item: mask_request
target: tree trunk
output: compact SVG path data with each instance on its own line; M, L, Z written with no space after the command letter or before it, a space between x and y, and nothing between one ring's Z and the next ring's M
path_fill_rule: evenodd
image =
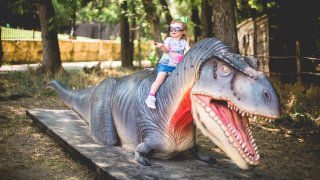
M212 19L212 0L201 0L201 38L212 37L212 30L213 26Z
M128 18L126 15L126 13L128 10L128 6L127 1L122 1L122 2L120 5L122 13L121 12L120 19L120 28L121 46L121 55L122 67L129 67L129 68L133 67L133 41L134 40L130 41L130 27L129 23Z
M165 19L166 17L167 24L170 24L173 19L169 10L167 1L165 0L159 0L160 4L161 4L165 14Z
M58 43L57 32L52 22L53 18L55 15L54 9L51 0L41 0L36 4L37 10L39 14L40 23L42 40L43 52L43 58L42 67L44 72L50 74L55 74L60 71L63 70L61 63L59 45Z
M160 19L157 13L155 5L152 2L154 1L146 0L142 0L142 1L146 14L147 21L150 23L151 27L150 31L152 36L155 41L161 41L160 28Z
M1 26L0 28L0 68L2 66L3 62L3 52L2 43L1 30Z
M192 16L191 14L191 19L195 26L194 27L194 42L197 42L199 38L201 35L200 22L201 24L200 20L198 7L195 3L194 0L191 1L192 7L192 11L191 9Z
M132 67L133 67L134 53L134 41L136 38L136 25L137 27L136 22L136 17L134 16L135 17L131 17L131 21L129 30L130 32L129 49L129 56L131 60ZM130 1L130 9L131 7L130 11L133 13L131 14L136 14L136 1Z
M236 24L235 19L235 0L213 0L213 24L214 22L213 31L214 37L223 41L235 52L239 52Z

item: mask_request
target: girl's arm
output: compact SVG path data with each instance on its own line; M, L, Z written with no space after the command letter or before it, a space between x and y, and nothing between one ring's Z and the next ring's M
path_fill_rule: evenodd
M189 43L187 41L186 44L184 54L190 49Z
M163 41L165 42L161 43L155 42L155 46L156 48L160 48L164 53L168 53L171 51L169 49L170 37L168 37Z
M156 43L155 44L156 47L161 49L164 53L168 53L169 51L167 46L163 43L154 42Z

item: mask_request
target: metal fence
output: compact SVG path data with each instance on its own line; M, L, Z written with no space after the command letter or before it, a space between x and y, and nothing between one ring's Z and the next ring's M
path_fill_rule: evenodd
M1 27L1 39L4 40L41 40L41 32L39 31L31 30L17 29L13 28ZM58 34L58 38L61 39L69 39L69 35L67 34ZM84 40L93 39L87 37L77 36L77 39L80 40Z
M33 30L15 29L13 28L1 27L1 38L4 39L37 39L41 39L41 32Z

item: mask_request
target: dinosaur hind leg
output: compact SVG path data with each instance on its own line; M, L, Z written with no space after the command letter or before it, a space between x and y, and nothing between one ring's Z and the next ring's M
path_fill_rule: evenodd
M115 78L108 78L99 84L96 89L91 98L91 106L89 126L90 128L90 133L93 138L100 143L104 145L109 145L114 146L119 144L119 140L115 126L113 120L111 110L111 98L113 89L116 82Z

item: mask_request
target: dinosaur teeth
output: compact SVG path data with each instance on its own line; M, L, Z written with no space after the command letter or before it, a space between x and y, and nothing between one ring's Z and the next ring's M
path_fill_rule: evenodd
M224 125L220 126L223 130L224 131L226 132L228 130L223 126Z
M232 137L231 136L228 138L230 143L234 143L234 141Z
M210 107L206 106L205 108L206 112L208 112L212 111Z
M236 147L237 147L237 145L234 141L233 146Z
M243 122L243 126L246 131L247 131L248 135L247 137L249 140L247 143L246 138L243 139L240 132L238 133L237 129L232 125L232 122L230 122L226 125L224 125L222 120L217 115L210 106L209 106L204 102L194 96L192 96L197 103L200 107L202 106L203 107L203 111L205 112L220 126L223 131L231 146L232 146L237 150L239 154L248 164L255 165L259 164L259 160L260 156L257 151L257 146L256 146L254 138L253 138L251 129L249 127L249 123L245 122ZM227 107L234 112L238 112L238 117L250 117L255 119L261 119L262 117L263 116L254 115L253 113L244 111L228 102ZM263 118L269 121L272 121L272 118ZM206 93L201 93L204 94Z

